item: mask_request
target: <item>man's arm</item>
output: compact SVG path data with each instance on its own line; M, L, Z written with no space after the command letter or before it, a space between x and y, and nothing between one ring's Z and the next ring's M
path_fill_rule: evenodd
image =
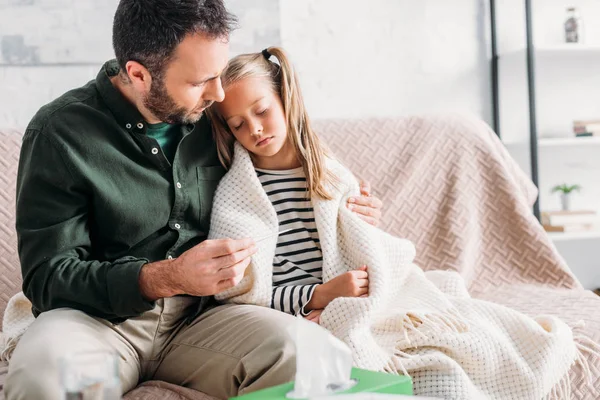
M96 316L115 321L138 315L152 308L155 300L180 294L199 296L213 295L239 283L256 249L253 239L232 240L228 239L205 241L181 254L177 259L149 263L145 258L123 257L113 261L94 260L92 241L89 230L91 194L86 186L84 177L79 176L69 161L65 150L42 132L30 130L24 136L18 173L16 223L23 280L23 290L38 312L64 307L74 308Z
M139 276L139 285L142 295L145 299L152 300L182 294L197 296L209 296L219 293L236 285L241 281L250 262L257 249L253 239L218 239L216 240L206 240L183 253L177 259L160 261L144 265Z
M74 308L102 318L118 320L137 315L152 308L154 303L143 298L138 282L141 269L149 260L141 258L125 257L110 262L93 260L89 225L90 193L86 192L85 182L70 169L64 149L50 137L39 131L29 130L24 134L17 183L16 224L19 245L18 247L23 277L23 290L37 311L41 312L62 307Z

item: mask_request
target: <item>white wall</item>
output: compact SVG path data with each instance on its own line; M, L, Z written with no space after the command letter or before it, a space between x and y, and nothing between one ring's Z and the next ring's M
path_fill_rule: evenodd
M39 108L68 90L82 85L94 78L105 61L114 57L111 38L113 16L119 0L0 0L0 128L24 128ZM280 21L279 0L225 0L231 10L239 17L241 28L232 34L231 43L232 54L249 51L273 44L280 44L279 19Z
M379 116L430 112L438 110L459 110L474 113L489 121L491 107L488 52L488 16L484 1L476 0L444 1L436 0L377 0L373 1L323 0L281 1L281 25L282 43L291 54L298 69L308 107L313 118Z
M490 96L487 51L487 17L484 0L463 0L451 2L439 0L360 0L252 0L226 0L229 7L240 17L241 29L232 35L232 54L250 51L258 51L267 46L281 44L289 51L300 72L307 103L313 117L356 117L386 115L401 115L439 110L463 110L490 119ZM114 11L119 0L0 0L0 127L24 127L39 107L71 88L79 86L94 78L102 63L113 56L110 36Z
M11 0L0 3L0 127L24 128L39 107L70 89L83 84L95 77L104 60L112 57L110 34L112 27L112 16L118 0L105 0L97 2L88 0L71 1L33 0Z
M564 42L564 34L563 25L568 7L577 7L580 11L585 27L586 44L600 44L600 25L597 21L600 16L600 0L532 0L534 42L538 46L546 46ZM522 48L525 44L525 25L524 0L496 0L498 28L498 43L499 51L503 53Z

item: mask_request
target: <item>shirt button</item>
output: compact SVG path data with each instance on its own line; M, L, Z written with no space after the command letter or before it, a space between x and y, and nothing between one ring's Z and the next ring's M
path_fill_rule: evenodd
M142 129L143 128L143 124L142 123L138 123L137 126L137 128Z
M177 223L173 226L177 229L180 229L181 228L180 224Z
M181 190L182 186L180 182L178 182L177 181L176 186L179 190L180 188Z
M170 260L174 259L173 258L173 256L172 255L168 255L167 259Z
M132 125L129 123L128 123L125 125L127 129L131 129Z
M154 149L153 147L151 151L154 155L158 154L158 148L154 147Z

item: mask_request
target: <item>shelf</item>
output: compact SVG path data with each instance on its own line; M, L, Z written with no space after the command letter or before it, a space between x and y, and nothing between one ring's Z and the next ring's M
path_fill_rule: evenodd
M591 230L593 231L573 232L569 233L553 232L549 232L548 235L554 242L560 242L577 240L588 239L600 239L600 230Z
M535 52L543 54L546 53L555 53L566 52L573 53L571 52L584 53L600 53L600 46L596 45L570 44L559 44L561 45L548 46L544 46L539 48L535 48Z
M566 137L564 138L540 138L538 141L538 145L542 147L569 146L588 145L600 145L600 137Z
M535 47L533 52L537 55L558 55L567 53L570 54L586 54L593 55L595 54L600 55L600 45L567 44L558 44L560 45L549 46ZM504 57L522 54L526 52L526 48L514 50L499 55L501 58Z
M547 137L538 139L538 147L555 147L591 145L600 145L600 137L566 137L562 138L558 137L554 138L549 138ZM515 142L516 141L506 142L502 141L504 145L509 148L522 147L529 147L529 141Z

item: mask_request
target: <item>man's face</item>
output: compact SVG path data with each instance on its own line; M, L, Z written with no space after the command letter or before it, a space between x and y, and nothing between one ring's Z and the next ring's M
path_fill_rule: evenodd
M205 108L209 106L215 101L219 102L224 99L224 93L221 84L220 75L228 62L228 43L224 38L210 39L200 34L193 34L186 37L175 50L173 59L168 63L162 76L153 77L150 89L144 99L144 106L158 119L164 122L175 124L195 123L200 119Z

